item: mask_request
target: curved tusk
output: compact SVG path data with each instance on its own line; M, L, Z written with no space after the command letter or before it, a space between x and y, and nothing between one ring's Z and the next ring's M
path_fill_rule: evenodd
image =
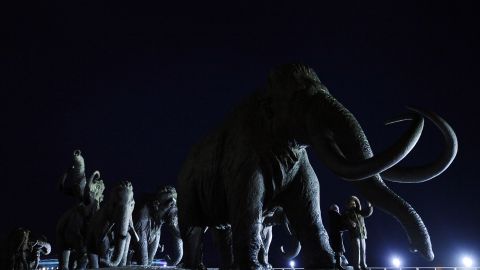
M454 131L446 121L436 114L432 112L428 112L413 108L408 108L422 115L432 121L441 132L445 142L445 147L441 155L436 160L431 163L419 166L395 166L381 173L382 178L391 182L408 183L418 183L430 180L436 177L445 171L453 161L456 156L458 149L458 143L456 135Z
M318 144L313 147L318 147L329 153L328 155L322 155L327 166L337 175L347 181L354 181L366 179L389 169L405 158L414 147L418 141L423 130L424 121L420 114L415 113L408 117L405 117L389 122L394 123L410 120L414 122L400 138L396 143L382 153L373 156L362 160L351 160L347 159L340 148L337 144L334 138L334 134L330 134L323 142L322 145Z

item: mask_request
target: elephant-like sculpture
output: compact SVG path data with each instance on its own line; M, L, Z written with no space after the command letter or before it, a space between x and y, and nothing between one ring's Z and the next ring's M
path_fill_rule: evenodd
M130 242L131 237L129 233L131 230L138 242L138 236L133 228L132 213L134 209L135 202L133 196L133 188L130 182L126 181L122 181L110 192L109 196L97 212L93 215L88 226L86 242L89 262L91 268L124 266L126 265Z
M148 194L138 202L133 212L134 227L139 236L139 241L132 241L132 246L134 249L134 257L139 265L151 265L159 246L162 226L164 223L174 239L174 254L168 263L170 265L177 265L182 257L182 242L178 225L177 208L176 203L177 197L177 193L174 187L170 186L166 186L157 190L154 194Z
M62 176L58 184L59 189L66 194L75 198L78 202L82 202L85 188L87 181L85 171L85 162L80 150L75 150L73 153L73 165L69 168L67 170Z
M86 234L90 221L95 213L100 209L100 204L103 200L103 194L105 187L103 182L100 178L100 171L95 171L88 180L85 187L83 202L78 203L68 210L62 215L57 223L56 230L56 238L57 248L60 252L59 261L59 269L64 270L76 268L79 269L86 269L88 261L87 255Z
M295 248L291 250L287 250L283 245L280 248L284 258L288 261L293 259L300 253L301 249L301 244L296 238L290 228L289 221L281 207L276 207L270 212L265 216L262 223L263 227L261 231L262 246L259 252L259 262L264 268L271 269L272 267L268 260L268 255L270 247L271 242L273 237L273 226L279 225L283 225L286 229L290 236L294 236L295 244Z
M194 268L201 263L201 239L205 226L213 227L223 224L231 224L234 266L240 269L263 269L258 260L261 242L262 214L279 205L284 209L292 228L302 245L302 255L305 268L332 268L335 262L327 234L322 222L319 199L319 182L309 161L306 148L310 144L322 163L340 177L351 181L372 204L395 217L403 226L408 236L412 250L419 252L430 261L434 257L428 232L422 220L413 207L389 188L382 179L403 182L419 182L428 180L442 173L450 164L456 155L457 143L455 133L445 121L434 113L411 109L409 114L390 123L411 120L411 125L396 143L381 153L374 155L362 128L353 115L331 95L312 69L300 64L292 64L279 67L270 74L267 86L257 91L232 112L223 124L192 149L179 174L178 187L178 204L180 229L184 245L184 268ZM413 148L419 139L423 129L424 117L428 118L442 131L446 144L445 150L435 162L419 167L404 167L396 166Z

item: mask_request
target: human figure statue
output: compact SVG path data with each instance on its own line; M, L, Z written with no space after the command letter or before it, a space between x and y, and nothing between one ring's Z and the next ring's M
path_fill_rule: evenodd
M355 270L367 270L366 257L366 247L367 231L365 225L364 218L369 217L373 212L373 208L370 202L367 202L367 208L362 210L361 206L360 201L357 196L351 196L347 203L347 208L345 212L344 216L349 227L349 231L351 240L352 254L352 263Z
M328 212L330 224L329 228L330 244L335 254L335 258L336 262L335 267L340 270L346 270L343 266L348 264L344 255L345 251L343 240L343 232L348 229L347 223L346 223L344 218L340 212L339 206L333 203L330 207Z

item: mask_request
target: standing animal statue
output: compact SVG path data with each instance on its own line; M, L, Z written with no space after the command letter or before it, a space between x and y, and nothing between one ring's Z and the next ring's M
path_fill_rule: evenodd
M80 150L75 150L73 153L73 165L69 168L67 170L62 176L58 184L60 190L66 194L75 198L79 202L83 202L83 196L87 180L85 172L85 162Z
M138 242L138 238L133 227L132 214L135 205L133 188L130 182L126 181L122 181L110 192L109 196L97 212L93 215L88 226L86 240L89 260L91 268L125 266L127 261L131 236L128 231L132 232Z
M100 173L96 170L91 176L86 184L83 201L74 205L63 214L57 223L56 232L56 238L57 248L60 252L59 261L59 266L61 270L74 269L86 269L88 261L87 254L86 236L89 223L93 216L100 208L100 204L103 200L103 194L105 187L103 182L100 178Z
M133 212L134 227L139 236L139 241L133 241L132 246L134 250L134 257L139 265L151 265L159 247L162 225L166 225L174 240L173 255L168 264L174 266L178 264L182 257L182 242L178 225L177 210L176 202L177 198L177 193L174 187L166 186L157 190L155 194L148 194L138 203Z
M263 214L277 206L283 208L302 246L302 255L305 268L329 268L334 266L335 260L321 216L319 198L319 182L308 158L306 147L310 145L324 165L340 177L351 181L363 196L378 208L395 217L403 226L408 236L412 250L420 252L428 261L434 257L428 232L422 220L413 207L389 188L382 179L404 182L422 182L437 176L447 168L456 155L457 141L453 130L444 120L435 114L410 108L410 114L394 121L411 120L411 125L398 141L381 153L374 155L362 128L353 115L331 95L312 69L300 64L292 64L279 67L270 74L267 85L256 92L233 111L224 123L192 149L181 170L178 182L178 202L180 230L184 244L184 268L196 268L201 262L201 237L206 226L214 227L223 224L231 224L234 261L235 267L241 269L263 269L258 259L262 241L260 235ZM434 162L417 168L395 166L413 149L420 137L424 122L423 117L430 119L442 132L447 146L441 157Z
M268 260L268 255L271 243L273 236L273 226L279 225L283 225L286 229L290 236L294 236L295 244L295 248L291 250L287 250L283 245L280 248L282 253L285 260L289 261L295 258L300 253L301 249L301 245L294 235L290 228L289 221L281 207L276 207L270 212L265 216L262 223L263 227L261 231L262 246L259 252L259 262L264 268L271 269L272 267Z

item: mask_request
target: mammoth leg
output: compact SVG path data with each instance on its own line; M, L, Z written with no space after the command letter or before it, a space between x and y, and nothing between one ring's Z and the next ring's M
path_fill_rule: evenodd
M242 187L237 188L237 192L238 196L232 196L230 203L230 220L232 223L233 248L234 258L234 265L240 269L263 269L258 260L258 255L262 244L262 240L260 234L262 227L262 215L264 188L263 178L261 174L257 173L247 178L243 177L241 180L234 183L244 183Z
M159 245L160 237L160 230L155 236L155 237L152 242L152 243L149 244L148 249L148 265L152 265L154 257L155 257Z
M282 195L282 205L289 220L302 246L303 260L306 268L334 268L334 255L329 243L328 235L322 223L319 198L319 183L314 171L305 154L302 166L294 180L288 188Z
M233 262L232 239L232 232L230 227L222 229L213 228L211 231L215 244L219 250L221 258L221 264L219 269L231 269Z
M130 245L131 239L131 237L129 233L127 233L126 236L126 240L124 244L122 258L120 262L119 266L126 266L127 261L128 257L128 253Z
M262 229L261 235L262 239L262 247L259 253L259 262L265 267L270 269L272 267L271 266L268 262L268 257L269 249L272 239L272 226L267 226Z
M184 254L183 258L184 264L181 268L194 269L200 266L203 262L203 249L202 238L205 228L203 227L194 227L184 228L183 229L181 225L181 231L183 239L184 249Z
M99 267L99 258L97 254L90 253L89 255L88 253L88 257L91 270L92 269L98 269Z
M68 265L69 266L70 250L63 250L59 259L59 268L62 270L67 270L69 269Z

